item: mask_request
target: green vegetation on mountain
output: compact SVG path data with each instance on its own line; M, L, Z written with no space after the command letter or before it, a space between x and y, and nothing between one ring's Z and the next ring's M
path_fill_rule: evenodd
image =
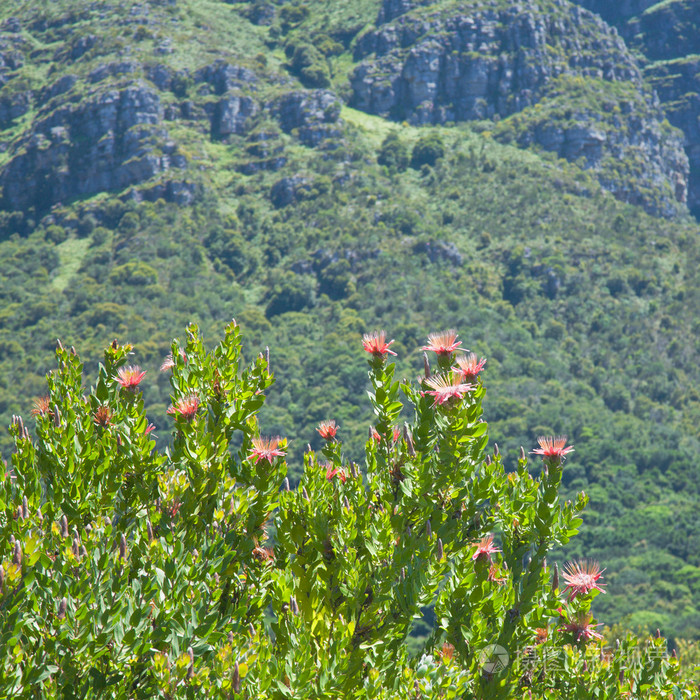
M561 557L597 557L609 570L607 594L594 602L601 621L661 630L672 637L696 637L700 621L700 527L695 516L700 495L700 362L700 229L678 202L684 183L660 173L657 188L638 189L660 135L681 138L654 115L654 128L629 131L628 158L606 157L614 178L548 148L526 148L522 137L545 122L554 133L585 117L598 128L616 130L616 108L646 104L651 85L640 80L563 77L547 84L548 97L509 116L409 124L350 108L358 42L377 27L380 2L90 2L63 0L49 3L26 2L0 8L0 300L0 423L30 412L52 368L56 337L77 348L94 378L102 348L115 338L136 345L132 361L148 371L142 385L147 414L163 447L170 386L158 369L180 328L196 320L208 340L218 338L222 325L234 317L244 330L247 358L268 344L278 385L260 417L265 433L298 437L289 447L291 476L298 478L306 440L319 449L318 421L333 418L341 425L348 454L360 454L371 418L362 396L364 360L354 351L363 332L385 327L398 354L398 376L414 377L421 372L425 329L457 328L466 347L487 359L485 415L504 456L533 448L540 434L567 434L576 448L576 462L563 470L564 493L584 490L591 500L580 536ZM676 202L675 217L657 218L631 202L661 197ZM9 457L10 439L2 437L3 455Z

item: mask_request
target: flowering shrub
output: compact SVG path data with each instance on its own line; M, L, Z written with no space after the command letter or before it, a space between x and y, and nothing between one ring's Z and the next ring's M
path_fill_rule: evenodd
M487 425L481 417L483 359L463 384L465 364L455 365L459 342L435 334L426 346L437 352L437 363L418 384L396 381L384 332L365 336L375 421L366 444L364 466L347 461L342 454L342 427L329 419L318 428L325 441L321 454L306 452L301 482L292 490L286 478L286 439L260 435L256 416L274 379L263 354L244 368L238 327L232 322L215 350L206 352L196 327L190 325L185 348L176 343L162 369L171 373L173 442L163 454L157 451L138 388L143 369L126 366L131 346L110 345L94 387L84 394L81 363L73 350L57 347L58 368L48 375L48 396L36 403L36 440L18 416L10 426L16 449L0 489L2 560L0 575L0 697L442 698L546 698L695 697L694 690L680 682L677 660L665 657L665 640L628 638L605 650L590 611L592 599L605 589L596 562L570 562L561 586L557 569L547 565L546 553L576 535L586 496L562 505L557 497L565 458L571 451L562 438L544 438L535 452L544 460L533 477L524 451L509 471L499 453L487 454ZM423 606L435 607L435 627L417 657L407 654L407 638Z

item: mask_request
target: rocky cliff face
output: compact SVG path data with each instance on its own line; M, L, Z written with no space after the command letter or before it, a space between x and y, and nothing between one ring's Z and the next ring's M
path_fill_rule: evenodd
M693 0L673 0L662 2L651 0L624 0L620 2L609 2L605 0L574 0L579 4L595 12L618 29L627 42L647 58L645 74L659 95L662 107L671 124L683 131L685 149L690 165L688 192L688 206L696 216L700 215L700 107L697 62L697 55L700 51L700 3Z
M681 60L655 63L648 67L647 73L662 102L669 120L674 126L682 130L684 135L684 143L690 166L690 175L688 197L688 205L691 211L696 217L700 218L700 57L692 57Z
M33 208L40 212L57 203L103 191L118 190L147 180L172 168L184 168L187 163L163 126L163 109L157 92L144 84L130 84L120 87L111 87L98 91L91 98L50 108L57 100L66 96L55 86L46 114L37 119L30 130L11 146L12 156L0 175L4 207L12 209ZM72 81L64 81L64 88Z
M259 94L259 77L248 67L221 58L194 70L173 67L167 60L156 62L125 56L122 60L103 62L93 55L99 45L93 33L72 37L65 18L50 27L43 23L35 32L55 31L66 40L49 56L40 59L69 69L52 82L35 85L23 76L22 68L33 55L19 21L6 20L0 28L0 156L0 208L11 211L32 209L38 214L57 204L105 191L118 192L138 187L122 196L153 198L160 197L188 204L196 188L187 180L191 165L176 139L171 136L171 125L180 121L222 143L250 137L249 160L236 166L241 173L278 169L286 163L278 129L255 130L256 123L276 120L282 132L293 133L303 144L314 147L330 137L341 136L338 127L340 105L334 94L323 90L275 90L275 96ZM138 22L154 21L148 12L138 14ZM21 121L30 112L32 120Z
M536 144L573 161L583 156L587 168L601 169L599 180L619 198L644 205L651 212L671 216L686 199L688 167L678 134L662 127L663 115L652 94L644 89L643 76L619 35L595 15L564 0L550 2L506 3L484 1L434 7L418 0L385 0L378 19L386 23L357 40L355 56L361 61L351 77L353 107L415 124L491 118L496 121L540 107L539 115L528 111L528 118L513 120L516 141L522 145ZM638 186L628 186L626 173L602 172L602 163L632 157L637 161ZM610 123L596 97L589 106L582 102L587 94L608 93L607 112L616 112L616 121ZM566 115L567 90L578 105ZM648 190L662 184L662 196L652 195Z

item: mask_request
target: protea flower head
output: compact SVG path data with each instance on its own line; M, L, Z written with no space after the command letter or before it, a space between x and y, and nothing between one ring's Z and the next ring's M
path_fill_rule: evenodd
M446 403L453 399L459 400L463 398L465 394L474 388L472 384L463 383L461 375L454 373L436 375L424 380L425 384L431 388L420 393L423 395L432 395L434 398L433 406L441 405Z
M557 466L564 460L569 453L574 451L573 446L566 447L567 436L553 437L539 436L538 441L540 447L532 451L532 454L536 454L541 455L544 462L548 465Z
M190 394L178 400L176 404L167 409L166 413L173 415L179 415L189 421L193 420L200 404L200 398L195 394Z
M326 479L330 481L337 475L340 479L344 484L347 478L347 477L344 471L339 468L334 468L332 464L326 464Z
M264 460L271 464L274 458L278 456L284 456L285 452L279 448L280 438L275 436L268 439L257 437L252 439L253 447L249 454L250 457L256 465L260 460Z
M331 440L335 438L339 427L334 420L327 420L320 423L317 430L322 438L326 440Z
M422 350L434 351L437 355L450 355L460 348L461 342L456 340L458 334L455 330L451 329L446 331L431 333L428 336L428 345L421 347Z
M474 382L485 366L486 360L484 357L480 361L474 353L470 353L467 355L461 355L455 359L457 364L453 369L457 372L461 374L464 380Z
M564 590L571 589L568 598L569 602L578 596L586 596L590 591L595 590L605 593L602 587L605 584L599 584L598 581L602 576L604 569L601 570L598 562L590 560L584 560L582 561L570 562L566 564L563 575L567 585Z
M472 556L472 561L485 561L487 558L490 564L491 562L491 554L502 551L501 550L493 546L494 535L490 534L482 539L477 545L477 549Z
M128 390L133 390L137 387L144 377L147 371L142 371L139 366L121 367L117 373L117 382L124 388Z
M387 353L396 356L395 352L389 350L389 346L395 341L393 340L386 342L386 335L384 330L364 334L362 342L364 350L376 357L385 357Z
M592 613L581 612L575 614L572 620L564 625L563 629L573 634L577 642L583 641L587 641L591 639L602 639L602 635L595 629L600 623L592 624Z

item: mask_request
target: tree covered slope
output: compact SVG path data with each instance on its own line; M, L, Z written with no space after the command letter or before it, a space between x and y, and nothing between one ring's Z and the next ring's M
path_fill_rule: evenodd
M700 532L695 516L700 495L700 449L698 225L685 206L694 182L683 133L670 125L644 64L599 17L566 1L532 3L368 1L286 3L189 0L105 3L65 0L0 7L0 419L7 425L13 413L29 417L34 397L42 396L57 337L77 348L93 373L102 347L116 337L135 344L134 363L147 370L143 397L160 442L168 442L168 381L157 369L187 322L196 321L212 341L232 316L243 326L248 355L269 344L277 383L261 419L268 434L295 434L319 447L318 421L335 418L348 448L358 454L370 419L361 396L364 361L355 350L363 332L386 327L405 377L422 372L422 356L414 351L429 331L456 328L466 347L486 358L487 412L492 437L515 464L518 447L534 448L538 434L567 434L576 449L563 470L565 490L586 490L591 504L575 554L597 557L607 568L608 594L595 600L601 620L661 628L666 635L695 636L700 614ZM301 470L302 440L290 446L290 468Z

